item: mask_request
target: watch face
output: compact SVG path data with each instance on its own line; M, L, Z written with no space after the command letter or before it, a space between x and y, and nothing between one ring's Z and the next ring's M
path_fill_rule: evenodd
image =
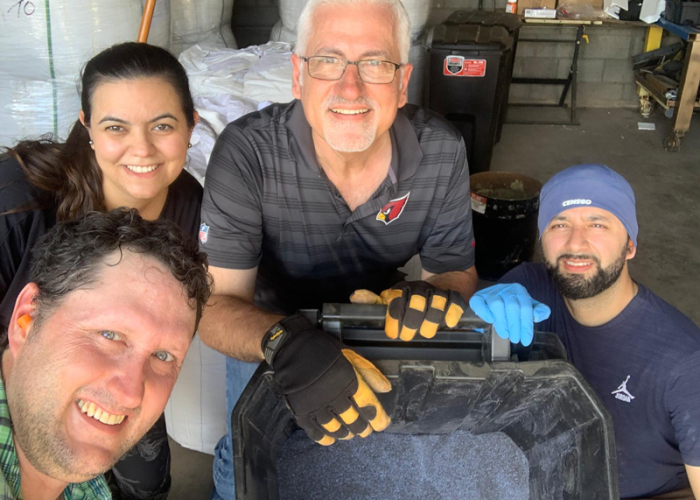
M276 324L268 330L263 343L263 350L264 356L268 364L272 365L273 358L276 351L280 344L286 336L287 330L279 324Z
M285 332L284 328L279 325L276 325L272 327L270 331L271 333L268 339L268 345L271 341L272 342L278 338Z

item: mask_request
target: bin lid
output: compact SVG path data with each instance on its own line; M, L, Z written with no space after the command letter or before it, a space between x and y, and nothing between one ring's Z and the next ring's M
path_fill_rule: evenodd
M458 10L451 14L444 23L446 25L456 25L473 24L485 26L502 26L510 33L512 33L520 28L524 24L516 14L502 12L480 11L474 11Z
M513 40L506 28L499 26L486 26L465 24L463 25L451 25L443 24L435 27L432 33L432 46L449 46L453 48L464 49L468 49L475 45L482 46L477 48L486 48L486 46L494 46L508 50L512 48Z

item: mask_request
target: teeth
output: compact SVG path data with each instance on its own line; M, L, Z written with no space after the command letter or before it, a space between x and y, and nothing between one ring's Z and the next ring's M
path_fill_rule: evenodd
M155 165L145 166L130 165L126 165L127 168L131 171L137 173L146 173L154 171L158 166L156 163Z
M577 267L581 267L591 265L587 263L576 263L567 261L566 264L572 266Z
M125 415L113 415L101 409L97 408L95 404L91 402L89 403L79 399L77 403L82 412L106 425L117 425L123 422L125 418Z
M370 110L369 109L359 110L336 109L331 109L331 111L338 114L351 115L362 114L366 113Z

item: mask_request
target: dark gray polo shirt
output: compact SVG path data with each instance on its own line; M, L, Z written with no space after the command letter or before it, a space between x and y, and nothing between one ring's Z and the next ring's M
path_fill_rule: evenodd
M422 267L433 274L466 269L475 264L469 189L469 177L464 143L459 132L437 114L411 105L400 109L390 131L392 143L392 160L389 175L368 201L352 212L317 162L310 128L299 100L287 104L274 104L258 112L247 115L228 125L219 138L212 153L205 179L200 246L208 255L211 266L232 269L248 269L258 266L255 302L266 309L289 313L299 308L315 308L326 302L346 302L354 289L367 288L379 292L395 283L397 269L415 254L420 254Z

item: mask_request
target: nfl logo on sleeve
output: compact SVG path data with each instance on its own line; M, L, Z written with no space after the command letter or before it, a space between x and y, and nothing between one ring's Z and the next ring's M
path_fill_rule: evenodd
M210 227L206 223L202 222L200 226L199 233L199 239L202 244L206 243L208 239L208 235Z

